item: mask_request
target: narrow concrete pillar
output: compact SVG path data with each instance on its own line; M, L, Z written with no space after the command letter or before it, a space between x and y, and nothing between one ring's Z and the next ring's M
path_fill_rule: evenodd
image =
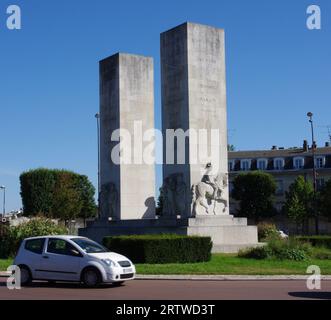
M100 198L101 214L103 219L127 220L155 218L155 172L154 165L145 164L139 157L134 158L136 152L145 148L148 143L140 143L138 134L154 127L154 89L153 58L120 53L100 61L100 107L101 143L100 159L101 193ZM112 134L119 129L124 129L129 134L128 139L122 140L122 152L127 152L129 163L119 165L111 156L112 150L118 146L118 142L111 141ZM138 138L138 144L134 140Z

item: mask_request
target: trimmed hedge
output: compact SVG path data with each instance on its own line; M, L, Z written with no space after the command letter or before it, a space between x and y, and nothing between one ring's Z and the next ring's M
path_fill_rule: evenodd
M211 256L212 242L210 237L187 236L173 235L142 235L138 236L128 236L106 237L103 240L104 246L113 251L126 256L135 263L157 264L176 263L189 263L206 262L211 260Z
M300 236L302 237L297 237L298 240L302 242L307 242L311 244L312 246L317 247L325 247L331 249L331 236Z
M97 209L94 198L95 188L89 180L87 176L78 174L67 170L47 169L40 168L22 173L20 177L21 193L24 215L29 217L42 216L49 218L58 218L62 220L71 220L77 217L85 218L95 217L97 213Z

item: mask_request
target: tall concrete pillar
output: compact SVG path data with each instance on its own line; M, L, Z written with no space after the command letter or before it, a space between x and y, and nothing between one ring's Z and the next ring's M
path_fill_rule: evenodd
M165 188L169 203L166 207L173 206L170 214L179 214L183 216L202 215L229 215L227 176L228 171L227 142L226 87L225 60L224 30L198 24L186 23L161 34L161 62L162 84L162 121L164 140L164 161L167 162L167 154L172 150L166 149L166 129L181 129L185 131L193 128L197 134L201 128L208 131L208 140L194 141L192 134L186 139L185 147L186 155L185 163L181 164L176 163L176 158L179 158L178 140L175 146L175 164L165 164L163 168L163 174L166 186ZM209 187L213 185L210 180L216 179L218 174L223 184L218 195ZM180 198L185 197L185 205L179 205L180 199L176 199L178 184L182 186L178 190L182 190L185 185L186 191L182 191ZM210 139L213 129L219 130L218 137L219 141ZM213 160L208 156L218 153L218 157ZM200 149L205 157L196 157ZM213 197L221 201L212 202ZM171 190L175 190L173 197L171 194ZM216 205L217 208L208 208Z
M111 218L115 220L126 220L155 218L155 174L154 165L145 164L139 156L135 156L135 152L143 150L147 143L140 144L139 132L144 133L147 129L154 129L154 87L153 62L152 58L120 53L100 61L100 122L101 127L100 144L100 170L101 184L100 205L102 218L106 219ZM110 156L119 143L110 139L116 129L124 129L130 135L121 141L122 151L129 155L125 163L120 164Z

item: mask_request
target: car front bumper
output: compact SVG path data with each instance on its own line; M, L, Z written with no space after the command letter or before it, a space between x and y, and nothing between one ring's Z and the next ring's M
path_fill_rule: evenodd
M107 274L107 282L120 282L125 281L134 280L135 276L135 274L133 273L131 274Z
M132 268L113 268L107 272L107 279L104 279L105 282L120 282L125 281L134 280L136 273L136 271L134 267L130 267ZM125 269L132 269L130 270L123 270Z

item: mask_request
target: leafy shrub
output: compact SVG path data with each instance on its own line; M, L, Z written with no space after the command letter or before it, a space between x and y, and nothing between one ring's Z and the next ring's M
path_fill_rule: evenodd
M15 255L20 245L21 241L27 238L40 236L55 235L62 235L68 233L67 229L54 223L54 222L48 219L40 218L35 218L18 226L14 226L9 228L6 236L2 241L1 246L2 257L5 258Z
M7 224L1 224L0 222L0 258L6 258L8 255L9 254L8 249L7 240L9 236L9 226L5 225Z
M295 238L290 238L285 240L273 240L268 243L268 245L274 257L281 260L286 260L284 259L299 261L307 260L310 256L312 252L311 245L297 241Z
M243 258L256 259L261 260L266 259L270 257L270 254L268 246L261 246L263 247L258 247L250 248L242 250L239 251L238 256Z
M171 263L192 263L210 261L211 257L212 242L210 237L185 236L175 235L143 235L141 236L131 236L105 237L103 240L103 244L109 249L129 257L134 263L162 264Z
M312 254L312 249L310 245L306 243L302 243L293 238L288 239L274 239L268 242L267 246L255 248L250 248L246 250L241 251L239 254L240 257L255 259L271 259L286 260L303 261L308 259Z
M273 239L279 239L281 238L279 233L275 225L274 224L266 223L262 223L258 224L258 233L259 241L264 242Z
M313 250L312 257L319 260L331 260L331 250L327 248L319 247L315 247Z
M331 249L331 236L303 236L301 237L297 237L297 241L309 243L313 246L316 247L323 247Z

